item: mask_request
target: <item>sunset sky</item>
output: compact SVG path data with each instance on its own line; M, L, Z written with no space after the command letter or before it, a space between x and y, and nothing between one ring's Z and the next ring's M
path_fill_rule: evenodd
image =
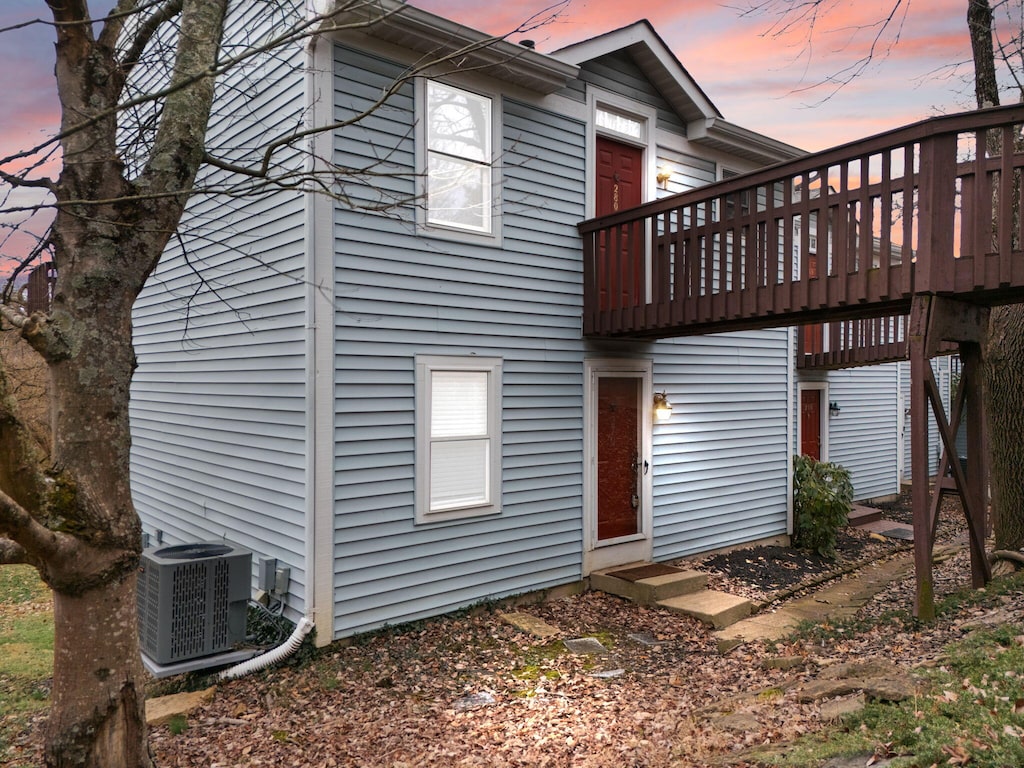
M646 17L728 120L809 150L821 149L939 113L971 107L970 66L964 66L970 55L965 19L966 0L902 0L892 30L880 41L877 57L857 79L841 89L813 88L863 56L878 28L872 24L889 13L897 0L825 0L828 12L819 20L811 45L807 43L805 26L779 38L768 34L774 18L764 15L742 16L739 9L753 0L569 0L552 23L512 40L530 36L545 53ZM41 24L4 32L0 38L0 71L4 72L3 106L0 110L0 158L32 144L54 130L57 121L52 64L52 31ZM504 34L551 5L552 0L413 0L413 4L488 32ZM43 0L4 0L0 6L0 28L47 15ZM94 15L106 11L112 3L93 2ZM902 18L899 44L888 49Z

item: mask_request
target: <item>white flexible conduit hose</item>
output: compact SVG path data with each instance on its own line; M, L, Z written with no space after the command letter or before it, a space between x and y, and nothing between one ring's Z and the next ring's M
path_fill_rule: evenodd
M238 678L270 666L288 657L296 652L305 637L314 627L314 622L303 616L288 639L281 645L259 656L253 658L222 671L217 678L227 680Z

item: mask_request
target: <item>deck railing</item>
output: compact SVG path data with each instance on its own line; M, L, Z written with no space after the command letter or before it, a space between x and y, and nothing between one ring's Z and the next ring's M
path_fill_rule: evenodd
M914 293L949 295L972 293L970 301L989 305L1024 300L1024 259L1021 252L1020 210L1024 107L1016 105L935 118L783 164L699 188L579 225L584 244L584 335L592 336L668 337L722 331L907 314Z

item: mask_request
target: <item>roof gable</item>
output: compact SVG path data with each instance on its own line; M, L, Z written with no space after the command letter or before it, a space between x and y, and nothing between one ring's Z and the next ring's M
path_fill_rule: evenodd
M686 122L722 117L721 113L683 66L647 20L641 20L630 25L554 51L551 55L570 64L578 65L621 51L628 53L677 114Z
M764 165L791 159L805 154L803 150L726 121L719 110L682 65L671 50L646 19L558 50L550 55L567 63L579 66L624 52L628 54L646 77L686 126L686 135L692 142Z

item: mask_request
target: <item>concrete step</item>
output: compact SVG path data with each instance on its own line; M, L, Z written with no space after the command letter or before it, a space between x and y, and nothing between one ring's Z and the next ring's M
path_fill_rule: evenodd
M749 616L753 607L751 602L744 598L712 590L705 590L696 593L674 597L658 601L656 604L673 612L694 617L716 629L721 629Z
M707 574L660 564L646 563L623 568L621 567L590 573L590 585L592 589L620 596L642 605L652 605L660 601L704 590L707 584Z
M882 511L876 508L853 504L850 512L848 516L848 525L852 527L857 527L882 520Z

